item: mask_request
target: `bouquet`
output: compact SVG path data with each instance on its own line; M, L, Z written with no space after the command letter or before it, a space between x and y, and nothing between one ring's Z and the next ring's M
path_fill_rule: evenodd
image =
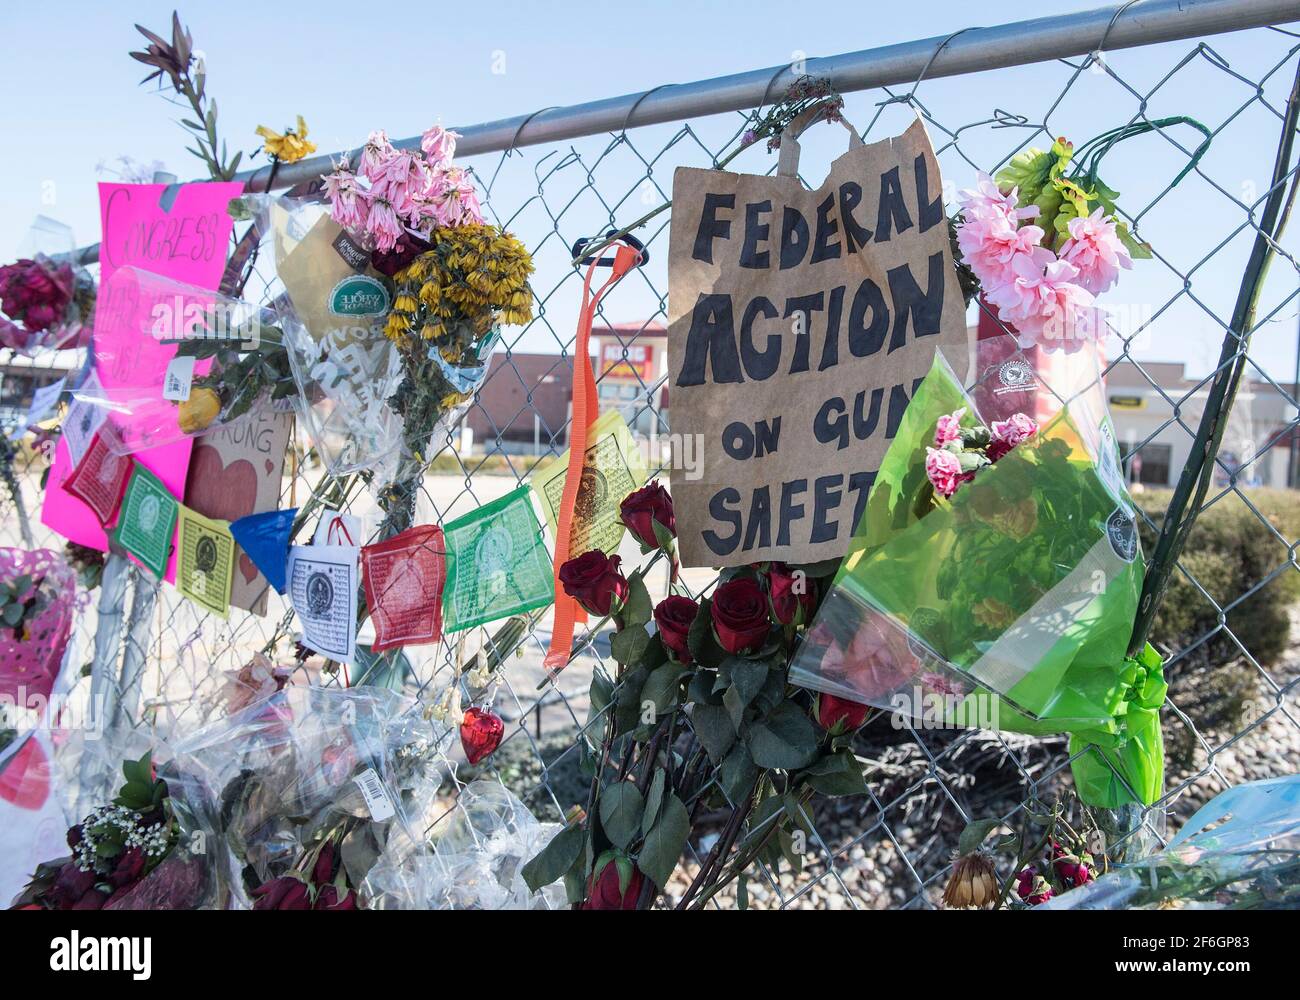
M815 695L790 685L789 664L804 627L816 612L824 566L796 567L770 562L727 573L711 596L697 600L678 590L654 606L643 579L651 564L672 555L676 526L670 496L655 483L629 495L621 505L622 521L653 560L626 576L619 557L595 549L565 563L558 575L565 591L597 619L614 623L611 651L618 668L613 677L598 669L590 686L591 714L579 746L587 761L592 784L587 802L523 871L534 891L563 878L570 902L585 909L646 909L661 898L680 909L701 907L726 884L738 879L741 903L752 866L799 868L812 830L808 806L813 797L866 793L862 767L848 744L871 713L867 704L833 695ZM672 893L668 883L689 840L702 834L703 816L715 808L727 811L722 829L688 886Z
M469 173L453 164L457 134L436 126L424 133L419 151L395 149L381 130L370 134L355 173L346 161L325 178L332 218L369 254L371 266L386 278L393 292L383 331L400 353L402 378L389 403L404 421L399 469L380 499L388 515L382 536L388 537L410 526L429 441L437 425L471 397L486 374L486 361L498 336L500 323L524 325L532 319L532 293L527 282L534 268L528 251L514 236L484 222Z
M111 803L95 809L67 832L70 856L41 864L28 886L12 904L12 909L194 909L205 901L208 875L202 848L190 842L182 827L183 806L172 798L168 782L158 778L149 753L137 760L126 760L121 767L125 782Z
M95 283L85 268L75 268L68 262L58 262L39 253L32 258L25 258L0 268L0 345L27 355L39 349L60 349L86 346L90 319L94 311Z
M426 781L426 765L433 745L432 732L403 699L382 688L351 690L291 686L201 730L177 744L177 757L187 772L186 798L195 804L196 821L218 862L214 865L219 907L265 909L354 909L364 905L359 892L370 869L388 851L409 852L418 841L407 818L432 783Z
M76 604L76 576L60 555L48 549L27 550L0 548L0 695L10 703L24 707L49 698L63 661L64 652L71 634Z
M939 356L910 404L879 471L860 524L807 640L796 655L790 678L803 686L896 711L935 726L1001 727L1034 734L1070 732L1076 785L1085 804L1114 808L1135 800L1151 803L1160 795L1163 765L1158 709L1166 690L1159 656L1149 647L1140 657L1125 659L1144 574L1134 512L1127 494L1098 381L1040 426L1014 405L1032 410L1042 389L1036 375L1016 394L983 383L967 394Z

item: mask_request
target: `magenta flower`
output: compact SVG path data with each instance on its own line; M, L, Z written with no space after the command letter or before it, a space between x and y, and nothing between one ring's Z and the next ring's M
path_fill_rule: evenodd
M965 479L958 456L952 452L945 449L927 448L927 455L925 465L926 474L936 493L946 498L951 497L959 486Z
M1131 256L1117 234L1114 217L1103 217L1104 208L1098 207L1090 216L1072 218L1068 224L1070 237L1060 246L1060 258L1072 264L1078 271L1078 284L1095 295L1108 290L1118 279L1118 268L1132 269Z

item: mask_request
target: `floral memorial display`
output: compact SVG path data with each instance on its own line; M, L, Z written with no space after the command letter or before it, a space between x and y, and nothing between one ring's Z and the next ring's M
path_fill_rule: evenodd
M32 250L0 268L0 379L53 352L76 359L31 388L0 432L0 470L23 547L0 547L0 824L32 827L30 851L3 865L9 910L355 910L436 909L696 910L773 904L770 890L843 877L817 819L844 820L844 851L888 839L918 886L912 899L951 909L1269 908L1300 905L1295 777L1227 788L1168 839L1163 823L1181 787L1165 757L1179 657L1155 624L1200 511L1242 493L1250 463L1220 452L1267 263L1283 255L1284 188L1300 111L1300 84L1286 106L1277 181L1262 200L1237 320L1195 412L1173 409L1196 443L1165 506L1149 516L1129 439L1118 440L1111 307L1163 248L1148 244L1103 174L1116 147L1174 129L1200 135L1169 187L1195 172L1217 132L1186 116L1138 117L1085 141L1018 142L993 170L942 177L965 154L910 95L881 102L908 117L898 132L854 128L831 81L783 69L707 167L676 163L669 202L633 222L626 200L548 219L561 241L525 239L527 213L498 212L480 154L514 148L532 117L396 139L375 128L354 151L321 152L324 109L281 109L239 142L209 91L209 60L178 16L131 54L170 105L201 172L186 181L121 157L121 180L98 184L99 247L78 251L63 225L40 217ZM1283 516L1268 515L1277 544L1240 602L1192 581L1218 620L1200 642L1238 642L1256 592L1296 561ZM963 795L986 777L930 753L927 730L944 730L945 747L996 744L1012 809L980 813ZM923 876L897 843L886 812L911 809L934 784L957 828L932 815ZM652 265L668 280L649 333L619 321ZM1227 746L1170 740L1169 761L1214 772ZM628 122L594 165L567 153L586 175L571 205L628 140ZM826 170L799 161L831 135L835 151ZM923 773L903 767L905 733L925 757ZM1261 711L1285 716L1290 688L1276 688ZM558 342L548 358L529 353L538 332ZM1022 769L1007 742L1041 762ZM481 137L514 129L509 148Z

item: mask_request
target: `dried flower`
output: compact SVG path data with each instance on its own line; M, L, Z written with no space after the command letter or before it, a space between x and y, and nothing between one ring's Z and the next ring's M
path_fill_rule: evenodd
M943 902L946 907L958 909L983 908L992 904L997 898L998 889L994 862L991 855L983 851L976 851L957 859L943 894Z
M282 135L265 126L258 126L255 133L264 138L264 149L267 154L287 163L294 163L316 151L316 145L307 140L308 130L303 116L297 115L297 129L286 129Z

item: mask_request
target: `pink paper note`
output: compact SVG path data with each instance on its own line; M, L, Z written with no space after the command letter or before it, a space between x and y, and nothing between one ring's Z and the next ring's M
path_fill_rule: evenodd
M241 182L187 184L180 187L169 212L160 206L167 184L100 184L102 238L100 250L100 284L102 289L119 267L132 266L205 289L217 289L224 271L233 223L226 210L229 201L242 193ZM94 338L117 359L138 356L140 365L163 368L176 351L174 346L162 345L148 335L147 319L102 296L96 302ZM48 482L41 521L71 541L105 551L108 541L92 509L60 487L73 470L66 442L59 442ZM176 498L183 498L192 442L188 439L139 452L133 457L155 473ZM110 391L124 381L121 366L95 366L101 386ZM164 579L175 580L175 545Z

